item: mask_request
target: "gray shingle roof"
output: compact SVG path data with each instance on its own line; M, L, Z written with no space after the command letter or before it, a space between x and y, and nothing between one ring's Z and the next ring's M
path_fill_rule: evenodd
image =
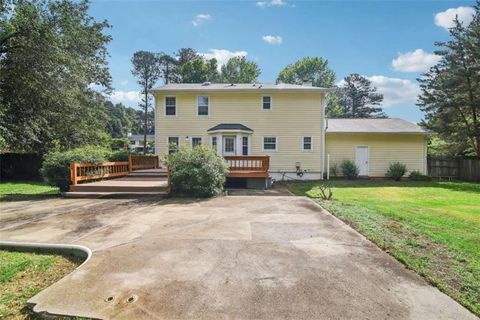
M418 134L426 134L429 132L415 124L399 118L392 118L388 119L328 119L327 129L326 133L395 133Z
M127 137L127 138L132 141L143 141L144 137L144 135L142 134L133 134ZM150 134L147 134L147 140L155 140L155 136Z
M239 83L235 84L215 83L170 83L158 88L156 88L149 91L154 92L192 91L233 91L237 92L244 91L287 91L314 92L327 91L331 89L302 85L286 84L282 83L278 84L256 83L257 84Z
M207 130L207 132L221 130L236 130L249 131L253 132L253 130L241 124L229 123L221 123L223 124L219 124Z

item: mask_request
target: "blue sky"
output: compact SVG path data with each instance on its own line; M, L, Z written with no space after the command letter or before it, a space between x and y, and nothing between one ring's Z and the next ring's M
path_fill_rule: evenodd
M276 0L254 1L92 1L90 12L97 20L107 19L112 26L108 32L114 38L108 46L111 57L109 61L115 91L111 100L137 107L137 85L131 74L131 57L136 50L172 53L183 47L192 47L209 58L214 57L221 61L235 55L243 55L259 64L262 71L260 82L274 82L279 71L288 64L307 56L319 56L329 60L329 66L336 72L337 82L350 73L358 73L368 77L385 97L384 108L390 117L400 117L413 122L421 120L422 115L415 103L418 92L417 77L438 59L433 53L435 41L448 40L447 28L456 14L466 25L471 19L473 1L298 1Z

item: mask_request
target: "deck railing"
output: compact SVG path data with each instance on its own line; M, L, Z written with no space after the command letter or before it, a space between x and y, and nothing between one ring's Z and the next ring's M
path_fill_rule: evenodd
M130 170L147 169L154 169L159 168L159 161L158 156L146 155L129 155L129 162Z
M129 162L102 162L100 163L72 163L70 166L70 171L71 185L76 185L79 181L93 180L107 178L124 176L128 174L129 170Z
M268 172L269 168L269 156L224 156L225 159L229 167L230 171L251 171Z
M82 181L94 180L117 177L125 176L131 171L143 169L154 169L159 168L159 160L157 156L133 155L129 155L128 161L122 162L112 162L90 163L72 163L70 166L70 175L71 185L75 185Z

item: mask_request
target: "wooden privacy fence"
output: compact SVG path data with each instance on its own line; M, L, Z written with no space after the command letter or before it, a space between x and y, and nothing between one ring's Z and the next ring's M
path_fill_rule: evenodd
M72 163L70 166L70 175L71 185L75 185L82 181L95 180L102 179L125 176L132 171L142 169L152 169L159 168L158 156L129 155L128 161L122 162L112 162L90 163Z
M432 157L427 160L428 168L428 172L429 176L437 178L442 178L457 179L465 181L473 181L480 182L480 158L473 157L455 158L436 157Z
M134 155L129 155L129 159L128 160L131 172L132 170L147 169L154 169L159 168L159 161L158 156L135 155Z

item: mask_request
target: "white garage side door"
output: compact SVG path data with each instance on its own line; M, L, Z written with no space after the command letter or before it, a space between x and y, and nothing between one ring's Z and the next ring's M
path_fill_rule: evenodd
M364 176L368 176L368 171L369 165L368 167L369 161L369 147L367 146L356 146L355 159L356 164L359 169L359 175Z

